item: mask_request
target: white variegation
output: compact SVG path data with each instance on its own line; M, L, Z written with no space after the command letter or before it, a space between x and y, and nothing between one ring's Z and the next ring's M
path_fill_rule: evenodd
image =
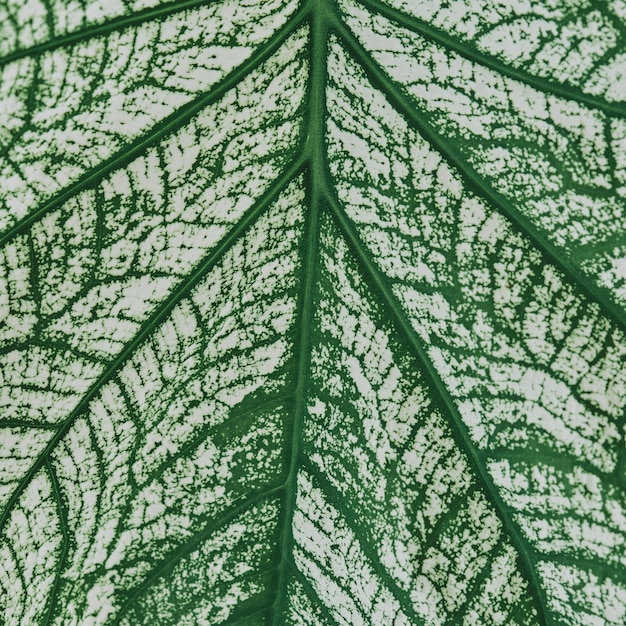
M0 622L9 626L260 625L481 626L620 626L626 622L626 444L626 282L624 212L626 195L625 4L551 0L547 4L417 0L181 0L8 0L0 6L0 446Z
M0 92L11 94L6 115L11 131L0 145L0 175L4 181L0 194L0 227L4 229L34 211L54 194L83 177L109 157L121 160L131 141L140 137L196 97L200 97L221 79L239 65L285 21L296 4L274 1L240 4L234 2L216 3L193 11L148 21L65 47L44 52L13 61L2 69Z
M536 555L550 605L567 591L596 621L605 619L593 598L601 591L587 567L600 559L610 569L619 594L626 592L619 573L625 567L620 547L626 532L626 507L623 495L623 418L626 402L624 364L626 341L623 332L606 322L595 304L589 304L497 213L465 187L458 175L367 81L364 74L336 44L331 47L330 122L328 138L332 172L338 183L339 196L397 297L458 409L478 453ZM551 555L553 568L567 554L570 580L547 577ZM619 624L626 616L624 606L606 623ZM375 143L378 150L363 154L358 142Z

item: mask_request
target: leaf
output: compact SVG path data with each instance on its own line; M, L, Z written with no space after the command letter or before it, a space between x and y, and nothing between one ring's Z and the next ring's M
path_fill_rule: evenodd
M388 0L220 1L47 3L10 0L0 7L0 388L0 613L6 625L386 624L623 624L626 619L625 497L626 209L625 5L553 1L545 5Z

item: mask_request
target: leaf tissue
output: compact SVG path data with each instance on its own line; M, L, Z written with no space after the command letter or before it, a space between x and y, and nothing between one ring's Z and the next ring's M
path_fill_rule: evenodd
M260 625L474 626L478 625L623 626L626 622L626 5L623 0L474 0L3 0L0 4L0 623L7 626Z

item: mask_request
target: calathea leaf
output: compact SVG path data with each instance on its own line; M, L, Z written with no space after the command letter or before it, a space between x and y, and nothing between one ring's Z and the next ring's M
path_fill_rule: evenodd
M0 603L6 625L386 624L622 624L626 621L625 484L626 327L623 218L626 200L625 10L621 3L551 2L544 5L394 0L222 1L45 3L10 0L0 7L0 225Z

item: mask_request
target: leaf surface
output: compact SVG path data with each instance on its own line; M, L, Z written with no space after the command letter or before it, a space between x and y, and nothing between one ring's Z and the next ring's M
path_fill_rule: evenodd
M626 617L625 499L626 311L623 220L626 201L625 25L621 2L518 4L332 0L219 2L5 3L0 10L0 224L0 613L6 625L406 624L623 624Z

